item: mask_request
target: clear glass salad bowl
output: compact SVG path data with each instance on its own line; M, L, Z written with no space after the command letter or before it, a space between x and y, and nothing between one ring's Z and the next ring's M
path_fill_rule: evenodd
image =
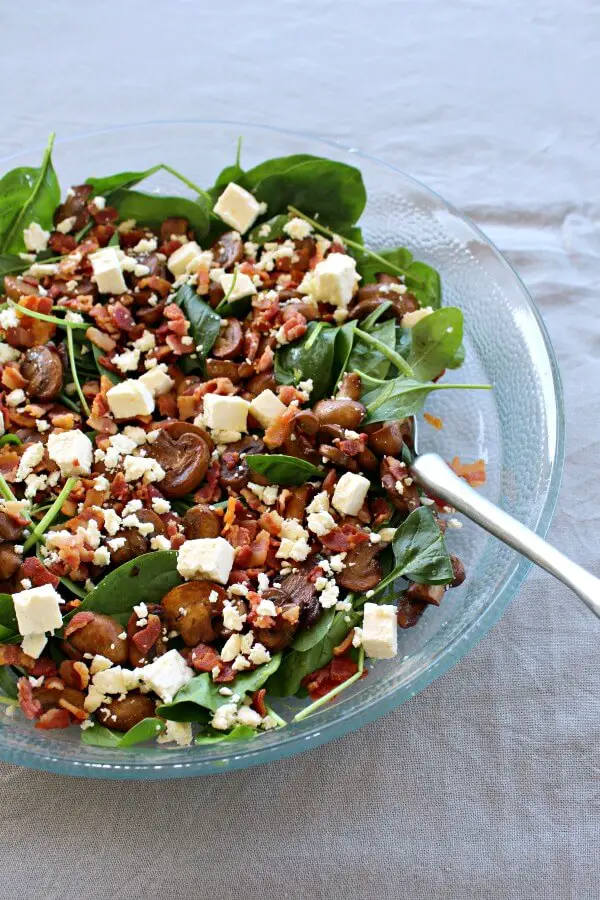
M57 141L53 157L63 191L90 176L145 169L159 162L167 163L201 186L210 186L218 172L234 160L239 135L243 137L242 165L251 166L269 157L298 153L327 156L361 168L369 197L361 223L366 243L374 249L402 244L441 272L445 301L464 310L467 354L465 364L452 378L467 383L490 382L493 392L442 392L432 395L426 410L444 420L442 431L419 421L419 447L463 460L485 459L489 479L482 490L489 498L542 535L547 531L557 498L563 462L563 407L557 364L540 315L517 275L485 236L440 197L394 167L355 150L298 133L233 121L168 121L127 126ZM447 532L450 548L464 560L468 578L462 587L447 593L440 609L429 608L416 628L401 632L398 657L372 665L367 678L359 681L332 703L302 721L250 740L181 749L164 746L142 746L123 751L83 745L75 728L62 732L37 732L18 715L0 720L0 757L6 761L65 774L107 778L156 779L228 771L285 757L322 744L364 725L416 694L463 657L493 625L517 592L531 564L468 522L464 528ZM36 148L2 160L2 172L16 165L39 165L42 149ZM182 193L169 176L163 173L142 189ZM293 704L283 703L278 710L289 720L294 714Z

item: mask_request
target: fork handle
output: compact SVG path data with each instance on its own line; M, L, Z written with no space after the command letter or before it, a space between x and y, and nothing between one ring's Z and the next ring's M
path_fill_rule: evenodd
M600 618L600 580L553 547L545 540L474 490L453 472L440 456L431 452L415 458L411 467L411 474L421 485L505 543L564 583Z

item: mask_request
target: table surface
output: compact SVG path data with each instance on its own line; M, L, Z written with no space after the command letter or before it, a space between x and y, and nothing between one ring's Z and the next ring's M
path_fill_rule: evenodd
M5 106L0 156L44 141L51 128L65 136L108 125L161 118L239 118L297 128L354 145L401 166L430 185L476 220L514 263L541 309L559 359L564 382L568 430L567 463L559 508L549 538L597 574L600 568L598 458L600 447L600 333L596 316L600 278L600 157L597 96L600 85L600 8L594 0L454 0L340 2L313 0L148 3L135 0L85 5L56 0L27 10L4 3L0 18ZM360 732L292 759L223 777L156 783L114 783L64 778L1 764L1 898L261 898L506 898L590 898L599 896L599 757L598 652L600 625L563 587L534 572L500 622L462 662L410 702Z

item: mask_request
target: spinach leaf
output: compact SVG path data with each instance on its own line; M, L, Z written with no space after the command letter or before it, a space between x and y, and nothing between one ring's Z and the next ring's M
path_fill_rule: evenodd
M453 362L461 345L463 333L463 315L461 310L455 307L442 307L418 322L412 329L412 343L408 360L417 380L430 381L437 377Z
M272 175L281 173L301 163L318 160L322 158L307 154L297 154L288 156L272 158L261 163L246 172L244 176L245 182L244 187L251 191L255 189L259 183L267 177Z
M230 697L225 697L218 692L223 685L213 682L209 673L203 673L194 678L178 692L172 702L158 706L156 711L158 716L175 721L199 721L189 716L195 715L198 707L209 710L214 713L219 707L230 702ZM279 667L281 662L281 654L277 654L267 663L249 672L243 672L227 685L233 692L241 696L247 693L252 693L260 688Z
M202 367L219 334L222 319L208 304L199 297L190 285L184 284L178 290L174 298L175 303L182 308L187 318L190 322L191 332L196 348L197 359L190 361Z
M290 645L292 649L302 652L306 652L323 640L331 628L336 614L335 607L331 607L324 610L315 625L298 633Z
M203 197L199 194L193 201L187 198L147 194L130 190L122 189L114 192L111 196L111 205L118 209L120 218L125 219L134 218L137 222L150 226L158 227L167 217L181 217L188 220L198 239L203 238L209 231L209 212L207 204Z
M49 230L53 229L53 214L60 201L60 190L58 180L52 164L51 155L54 138L52 133L39 168L29 167L20 167L7 172L0 181L0 195L2 202L0 209L0 254L17 254L26 250L22 231L34 222Z
M109 574L91 591L77 608L76 612L90 610L112 616L118 619L127 619L134 605L142 600L147 603L160 603L165 594L174 587L183 582L177 570L177 553L173 551L155 551L140 556L123 564ZM72 613L65 617L65 622L72 617Z
M345 372L350 371L348 363L353 347L356 321L348 321L337 329L334 346L333 371L335 375L335 382L333 386L335 388Z
M418 302L421 308L430 307L434 309L440 309L442 301L441 280L438 272L430 266L422 262L416 261L409 266L405 280L406 287Z
M286 214L280 214L262 223L255 226L248 234L248 240L262 246L264 243L274 241L285 236L284 227L290 220L290 216Z
M369 389L362 397L361 401L367 408L367 416L362 424L366 425L378 422L383 422L410 416L421 410L429 394L434 391L450 389L490 389L490 385L473 385L421 382L412 379L400 377L383 383L377 387Z
M233 182L241 187L248 189L247 182L244 171L237 162L224 168L219 174L213 186L207 190L214 204L228 185Z
M222 733L216 732L198 735L195 741L195 745L209 745L240 740L248 740L258 735L256 730L244 725L236 725L229 733Z
M81 741L88 745L111 748L126 748L152 739L165 730L164 722L157 718L146 718L137 723L124 734L117 732L98 724L86 729L81 732Z
M257 198L267 204L269 215L285 212L290 204L311 216L317 215L332 228L342 231L356 222L362 213L366 203L366 193L361 173L358 169L347 164L325 159L317 159L303 162L283 171L268 175L259 182L254 191Z
M298 341L279 348L275 354L275 377L279 384L297 384L301 381L309 379L313 380L313 389L311 393L311 402L315 402L330 393L330 389L334 381L333 372L334 350L338 329L323 323L310 322L305 336Z
M388 261L389 265L387 267L379 261L366 254L358 263L357 270L362 279L362 284L371 283L376 282L376 274L382 272L392 275L398 274L396 270L400 269L404 271L408 270L413 261L413 255L407 248L401 247L378 251L378 255Z
M434 584L446 584L453 580L453 572L451 560L446 548L443 534L430 509L426 507L419 507L410 514L397 530L392 545L396 567L396 576L402 575L417 583Z
M0 626L8 631L12 635L19 633L12 595L5 593L0 593ZM3 635L2 640L9 635Z
M16 700L18 696L16 677L12 669L8 666L0 666L0 693L4 696L9 698L12 700Z
M93 187L92 196L103 196L108 200L113 193L119 190L130 189L142 181L154 174L162 168L159 164L144 171L130 172L122 172L103 177L91 177L87 178L85 183Z
M226 318L233 317L242 320L246 317L250 309L252 300L252 296L249 296L226 302L221 301L218 306L220 318Z
M351 372L358 370L374 378L385 379L388 375L391 363L378 349L366 343L357 335L347 364L347 370ZM395 319L389 319L370 328L368 332L388 346L394 348L395 340Z
M114 384L120 383L123 379L120 375L107 368L100 363L100 358L106 356L106 353L94 344L91 345L94 359L99 373L105 376Z
M30 264L25 262L19 257L15 255L1 254L0 257L0 289L3 289L5 276L11 274L23 272Z
M325 635L309 649L305 651L293 650L286 655L276 674L270 678L267 684L267 690L275 696L289 696L297 693L304 677L330 662L333 657L333 649L340 644L350 630L360 620L360 614L356 612L348 613L341 611L335 614L331 626ZM350 622L345 621L350 617Z
M250 469L266 477L271 484L286 485L300 485L314 478L323 478L324 474L321 470L306 460L282 454L257 454L247 456L246 461Z

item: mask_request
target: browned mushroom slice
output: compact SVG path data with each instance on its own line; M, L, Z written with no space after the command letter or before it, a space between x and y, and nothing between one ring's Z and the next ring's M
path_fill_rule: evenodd
M386 423L379 423L366 426L364 429L369 436L368 443L369 448L375 452L378 456L398 456L402 449L404 442L400 420Z
M278 614L274 621L274 627L254 629L255 638L257 642L261 643L270 651L277 652L285 648L292 640L299 626L301 607L299 598L290 594L287 590L271 588L263 592L262 596L266 599L270 599L278 609Z
M382 572L381 567L376 557L382 548L382 544L372 544L368 542L362 542L348 552L344 561L345 567L336 577L337 583L351 591L362 592L373 589L382 580Z
M345 398L357 401L359 401L362 393L362 384L360 376L356 373L345 373L338 388L337 395L339 399Z
M417 487L409 476L406 468L397 460L390 456L385 456L381 463L380 471L382 484L395 508L407 515L421 505L420 497Z
M111 552L111 562L113 566L117 567L147 552L149 548L149 539L141 534L136 527L122 529L116 533L115 538L124 538L126 544ZM154 525L154 530L149 536L166 535L166 527L158 514L152 510L142 509L135 514L140 522Z
M152 718L155 714L156 702L147 694L143 694L138 691L132 691L122 698L113 698L110 704L99 707L96 713L97 719L107 727L120 732L126 732L145 718Z
M21 564L22 558L15 550L14 544L10 543L0 543L0 580L3 581L10 579L18 570Z
M66 627L64 648L67 655L73 656L73 649L78 654L102 655L109 659L115 664L124 664L127 659L127 640L120 637L123 629L119 622L111 617L100 613L86 611L76 614ZM81 627L76 627L79 621L83 622Z
M214 442L208 432L196 425L189 422L176 420L171 422L162 429L175 441L179 440L183 435L192 434L199 436L204 440L211 452L214 448Z
M200 484L207 470L210 459L210 451L206 440L198 434L188 431L175 440L166 428L160 432L158 437L148 448L148 455L154 458L161 466L166 474L160 483L160 489L162 493L171 498L177 498L194 491Z
M229 378L232 383L236 384L240 382L239 368L239 364L226 360L208 359L206 362L206 371L209 379L223 377Z
M413 627L417 622L428 605L439 606L448 585L430 585L413 583L405 592L398 605L397 621L399 626L403 628Z
M91 217L87 208L88 201L93 190L92 185L84 184L82 185L74 186L70 191L66 200L56 208L54 215L54 223L58 224L68 218L75 217L72 230L77 231L83 228Z
M26 353L21 366L21 373L28 383L27 390L29 397L44 401L51 400L60 393L63 383L63 364L58 353L49 347L41 345L30 348Z
M229 489L238 492L242 490L250 480L259 483L263 483L257 473L251 473L246 462L246 458L240 458L239 454L250 455L264 453L264 442L260 439L249 435L236 442L230 444L227 451L222 455L220 468L219 483L220 487L225 490Z
M23 526L18 524L15 519L8 515L6 512L0 511L0 540L7 541L16 541L23 536Z
M318 420L320 425L337 425L345 429L356 430L366 415L366 410L363 404L357 401L345 398L335 400L333 399L318 401L313 410Z
M215 265L226 270L230 269L237 263L242 261L244 257L243 241L239 233L235 231L224 232L215 243L212 248Z
M179 217L169 217L163 221L160 227L160 240L164 243L169 241L172 236L178 238L187 243L187 232L189 224L187 219Z
M244 337L242 327L239 321L234 318L225 320L227 325L221 329L214 346L212 350L212 355L218 359L230 359L240 355L243 349L244 341Z
M222 524L222 518L213 510L211 510L209 506L200 504L190 508L185 514L183 521L185 535L188 540L206 538L214 538L220 535Z
M282 589L300 608L300 614L299 627L308 628L315 624L323 611L318 598L314 581L310 580L305 572L297 572L286 577L282 582Z
M453 579L450 583L449 587L458 587L464 582L466 575L464 565L460 559L455 554L450 556L453 572Z
M162 601L167 628L178 631L187 646L194 647L201 643L209 643L218 637L218 625L216 621L222 612L226 593L220 585L209 581L190 581L176 587L167 593Z

